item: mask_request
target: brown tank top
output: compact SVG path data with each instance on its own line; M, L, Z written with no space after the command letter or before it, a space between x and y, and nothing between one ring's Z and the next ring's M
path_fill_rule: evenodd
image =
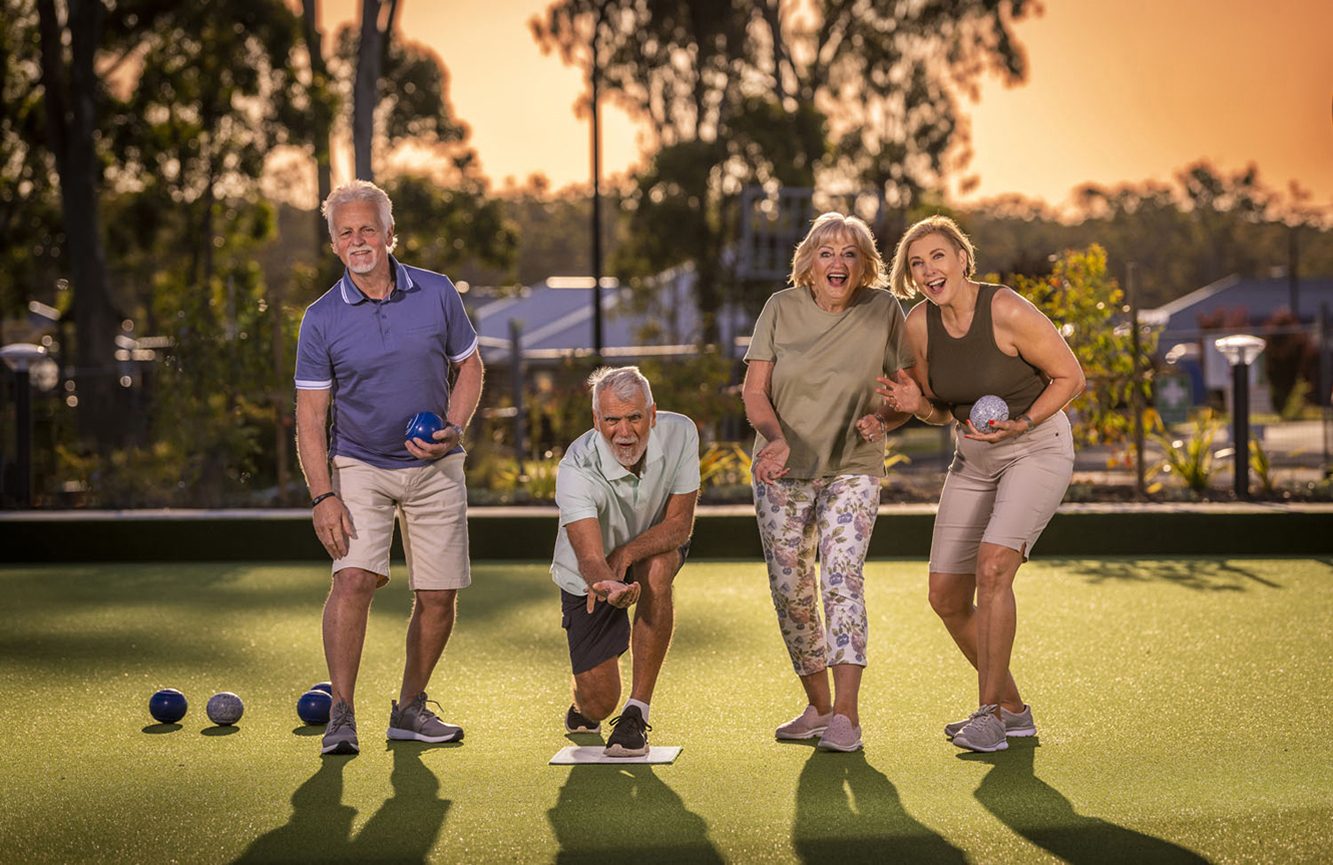
M927 358L929 383L937 398L948 403L955 418L962 423L969 417L973 403L982 396L993 394L1006 400L1011 419L1027 411L1047 385L1047 380L1038 369L1021 358L1007 355L998 348L995 341L991 307L996 291L1002 286L982 283L979 288L975 309L969 331L960 338L952 337L945 328L939 307L927 301Z

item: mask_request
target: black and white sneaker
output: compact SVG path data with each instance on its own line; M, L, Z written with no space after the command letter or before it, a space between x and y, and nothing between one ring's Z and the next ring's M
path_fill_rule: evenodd
M612 728L605 751L606 755L612 757L637 757L646 755L649 750L647 732L652 729L643 718L640 709L636 706L627 706L622 713L609 722Z
M575 706L571 704L564 719L565 728L568 733L597 733L600 729L600 722L588 719L576 710Z

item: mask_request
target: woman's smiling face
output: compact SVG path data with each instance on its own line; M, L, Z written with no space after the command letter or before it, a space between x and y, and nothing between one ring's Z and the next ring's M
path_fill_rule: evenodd
M944 234L936 232L924 236L910 244L907 251L907 259L912 280L916 288L930 300L938 304L947 301L966 280L967 257L964 251L956 248Z
M816 250L811 274L813 291L820 306L829 311L840 311L848 306L852 296L864 280L865 262L860 249L851 235L844 233L833 236Z

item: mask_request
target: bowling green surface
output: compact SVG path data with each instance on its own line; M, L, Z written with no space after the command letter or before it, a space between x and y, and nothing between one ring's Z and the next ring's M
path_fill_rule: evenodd
M372 610L357 699L362 754L347 759L318 757L320 728L303 725L294 711L299 694L325 677L319 613L329 578L325 567L300 563L0 565L0 730L4 770L0 794L0 860L17 862L738 862L1323 862L1333 838L1333 753L1327 744L1329 695L1333 690L1333 563L1324 559L1112 559L1034 560L1017 577L1019 632L1013 667L1040 733L994 755L967 755L944 740L940 727L975 708L975 678L928 607L923 560L875 560L867 569L870 644L861 705L864 752L832 755L772 740L772 729L800 711L804 703L777 630L760 562L691 561L676 581L676 634L652 705L652 743L684 747L673 765L550 767L548 758L571 741L560 724L569 699L567 658L557 596L543 562L479 562L461 599L458 625L429 691L447 720L467 729L462 744L432 746L384 741L390 698L397 695L409 598L401 563ZM191 706L179 725L157 725L147 713L148 698L161 686L183 690ZM209 695L234 690L247 706L237 727L214 728L203 713Z

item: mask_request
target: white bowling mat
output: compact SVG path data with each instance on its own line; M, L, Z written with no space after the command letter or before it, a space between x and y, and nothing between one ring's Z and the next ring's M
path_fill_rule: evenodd
M549 765L616 764L649 764L672 763L682 750L682 746L650 746L648 754L640 757L606 757L604 746L569 746L562 749L551 758Z

